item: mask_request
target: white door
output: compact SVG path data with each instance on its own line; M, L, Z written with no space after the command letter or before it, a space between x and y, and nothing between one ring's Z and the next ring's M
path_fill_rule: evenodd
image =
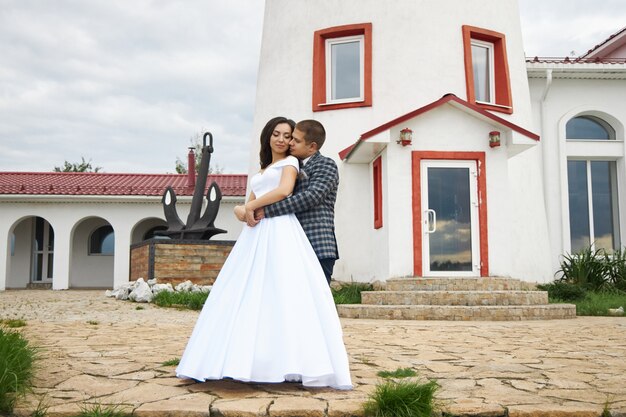
M421 165L422 237L423 276L480 276L480 252L478 212L477 171L476 161L422 160Z

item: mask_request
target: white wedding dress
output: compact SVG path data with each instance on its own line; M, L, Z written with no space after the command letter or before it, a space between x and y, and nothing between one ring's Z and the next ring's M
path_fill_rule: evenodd
M330 290L319 262L295 215L291 214L261 220L254 228L245 225L218 277L202 310L176 371L178 377L192 378L199 381L219 379L227 377L243 381L276 383L286 381L302 381L304 386L318 387L327 386L339 389L352 389L347 355L342 337L342 330ZM256 174L251 181L252 190L258 198L278 186L283 168L288 165L298 167L298 160L292 155L266 168L265 172Z

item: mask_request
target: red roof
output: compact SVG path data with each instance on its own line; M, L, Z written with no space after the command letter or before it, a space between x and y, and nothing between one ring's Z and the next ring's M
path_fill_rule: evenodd
M603 58L595 57L591 58L579 57L578 58L574 57L570 58L571 57L538 57L536 56L532 58L526 58L526 63L551 63L574 64L622 64L626 63L626 58Z
M360 143L377 134L387 130L407 120L411 119L449 102L455 103L465 108L470 110L509 128L536 141L540 140L539 136L517 125L499 117L473 104L459 98L453 94L447 93L442 98L422 107L401 116L362 134L358 140L353 144L339 152L340 159L345 160L350 154L353 149Z
M581 58L589 57L593 56L595 57L597 53L602 48L610 42L615 41L613 40L619 41L620 37L626 36L626 26L610 36L605 40L588 51L588 52L581 56Z
M0 172L0 194L57 195L95 195L144 196L161 196L167 186L172 186L177 196L193 196L194 187L187 186L188 176L184 174L127 174L55 172ZM245 196L246 191L247 175L240 174L234 175L220 175L208 175L206 189L214 181L218 184L223 196Z

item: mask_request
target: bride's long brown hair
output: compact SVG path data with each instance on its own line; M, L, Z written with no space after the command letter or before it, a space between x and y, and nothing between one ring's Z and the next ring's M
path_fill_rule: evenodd
M291 127L292 133L295 127L295 123L293 120L280 116L279 117L275 117L268 121L261 133L260 138L260 163L261 169L265 169L269 165L272 163L272 155L270 145L270 139L276 126L280 124L285 123Z

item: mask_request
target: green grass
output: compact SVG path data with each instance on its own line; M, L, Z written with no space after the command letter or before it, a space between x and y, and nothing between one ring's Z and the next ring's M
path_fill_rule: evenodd
M411 368L399 368L394 371L378 371L377 376L384 378L402 378L413 377L417 376L416 371Z
M626 293L623 292L611 291L596 292L588 291L583 299L571 301L565 301L557 299L551 299L550 302L567 302L576 304L577 314L579 316L609 316L608 309L613 309L621 306L626 308Z
M388 380L377 385L375 391L364 405L363 409L365 416L372 417L430 417L435 409L435 394L440 386L434 381L430 381L426 383L421 383L416 381L408 380L396 381Z
M33 369L35 361L37 357L37 349L30 344L19 332L12 330L8 330L0 327L0 413L9 413L13 410L16 400L23 395L31 388L33 375Z
M208 296L208 293L200 292L170 292L162 291L155 295L152 301L155 304L161 307L172 307L189 309L194 310L201 310Z
M124 411L120 405L105 405L98 403L93 403L89 404L86 404L81 407L81 412L75 417L127 417L131 415L131 414Z
M17 328L26 326L26 321L21 319L2 319L4 320L0 320L0 324L2 324L10 328Z
M372 284L360 283L353 283L355 282L343 285L338 290L332 289L332 293L335 304L361 304L361 291L372 291L373 289Z
M621 306L626 308L626 292L617 288L609 288L601 290L594 290L586 289L584 286L558 280L550 283L536 286L539 290L548 291L549 303L569 303L577 305L577 316L609 316L609 309L619 308Z
M180 360L180 358L173 358L175 359L171 359L162 363L162 366L176 366L179 364Z

